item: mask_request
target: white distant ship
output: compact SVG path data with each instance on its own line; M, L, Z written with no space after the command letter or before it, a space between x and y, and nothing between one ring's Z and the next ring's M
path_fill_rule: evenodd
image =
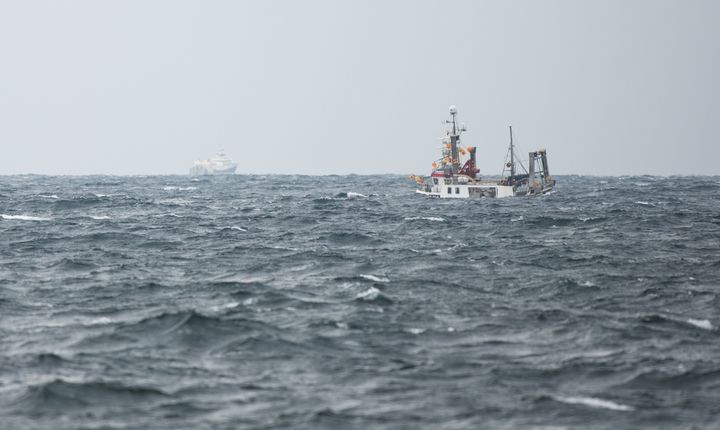
M238 164L221 151L215 157L204 160L196 160L191 168L189 173L193 176L216 175L231 175L235 173Z

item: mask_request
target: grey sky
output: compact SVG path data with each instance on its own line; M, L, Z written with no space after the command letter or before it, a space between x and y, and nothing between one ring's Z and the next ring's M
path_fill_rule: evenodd
M311 1L0 1L0 174L29 173L62 174L127 174L186 173L194 159L210 157L221 147L239 163L238 173L427 173L437 153L449 104L456 104L469 130L463 144L478 146L481 174L498 174L507 146L507 124L512 123L522 152L547 147L551 169L558 174L720 174L720 1Z

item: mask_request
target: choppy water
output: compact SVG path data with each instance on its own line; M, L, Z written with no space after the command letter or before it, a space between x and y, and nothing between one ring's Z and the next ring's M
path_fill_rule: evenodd
M720 178L637 177L613 178L560 177L556 195L523 199L442 201L417 197L409 180L392 176L238 176L197 181L182 177L0 177L0 420L2 428L168 428L357 429L588 428L720 428Z

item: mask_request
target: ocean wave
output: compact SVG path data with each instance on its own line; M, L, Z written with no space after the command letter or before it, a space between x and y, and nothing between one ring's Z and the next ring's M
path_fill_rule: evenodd
M329 241L327 242L343 245L350 245L367 244L378 243L379 240L367 234L356 232L334 232L322 238L323 239Z
M546 216L542 215L537 217L530 217L526 222L532 226L539 228L561 227L570 226L577 223L578 220L573 218Z
M193 186L188 186L184 187L178 186L165 186L161 188L165 191L193 191L198 189L197 187Z
M387 304L392 303L392 300L381 292L382 291L377 288L373 286L355 295L355 300L364 302L385 303Z
M218 310L230 310L239 308L235 301L229 301L219 307L209 307L210 312L206 314L196 310L192 310L176 312L166 312L156 316L150 317L134 323L124 324L116 330L115 334L133 335L142 338L148 337L159 339L172 339L190 343L204 344L217 342L226 337L232 337L253 329L264 330L268 328L265 323L243 318L228 318L216 314Z
M281 333L276 331L263 333L256 332L250 333L246 333L238 338L218 346L209 353L214 356L233 357L237 359L284 360L298 359L308 351L313 349L317 350L321 345L310 341L306 342L300 342L282 335Z
M364 300L374 300L380 296L381 295L381 291L375 287L371 287L366 290L356 295L356 298Z
M391 281L388 278L384 277L380 277L373 275L364 274L360 274L359 276L364 279L369 280L375 282L377 282L386 283Z
M87 320L83 321L82 324L88 326L105 325L112 324L116 321L108 317L97 317Z
M230 309L237 308L241 303L234 301L227 302L211 306L209 309L211 313L222 313ZM258 300L254 298L245 299L242 304L245 306L250 306Z
M420 216L416 217L405 217L404 220L407 221L413 221L422 220L439 222L443 222L447 221L444 218L440 217Z
M222 227L221 226L220 231L234 231L247 232L248 230L247 228L238 226L229 226L227 227Z
M64 365L66 365L71 362L58 353L50 352L43 352L41 353L33 354L31 360L32 364L41 367L45 368L47 367L52 368Z
M696 327L707 330L712 330L715 328L714 327L710 321L706 319L697 319L691 318L687 320L687 324L688 323Z
M659 393L666 390L684 390L693 389L702 390L706 387L716 387L720 381L720 368L716 365L707 365L699 364L687 369L684 367L677 367L661 370L650 368L644 368L638 371L626 380L614 386L615 389L629 390L656 391Z
M0 214L1 219L10 220L33 221L49 221L52 219L47 217L42 217L27 215L18 215Z
M169 396L159 388L128 385L122 383L102 381L70 381L62 379L56 379L52 381L28 387L25 392L11 403L11 409L33 411L42 415L59 411L69 412L75 410L95 407L110 408L116 408L122 405L128 406L137 405L144 402L163 400Z
M714 330L715 328L709 319L704 319L693 318L683 319L681 317L668 315L656 314L647 314L639 316L639 318L642 323L649 325L664 325L673 326L678 329L684 327L690 326L710 331ZM653 294L652 290L644 290L643 295Z
M81 195L77 196L66 197L54 200L53 204L56 210L65 210L83 208L91 206L96 206L102 203L102 200L94 195Z
M344 199L349 198L351 199L354 198L366 198L369 196L360 193L354 192L341 192L335 195L336 198Z
M554 399L560 402L570 404L577 404L595 408L607 409L617 411L632 411L636 409L634 407L599 398L589 397L573 397L555 396Z
M80 271L89 271L98 267L92 262L88 260L84 260L72 258L63 258L48 266L56 270L73 272Z

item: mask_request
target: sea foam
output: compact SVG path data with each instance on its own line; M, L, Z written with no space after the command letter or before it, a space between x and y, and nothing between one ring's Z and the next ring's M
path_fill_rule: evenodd
M367 300L369 301L374 300L379 297L381 293L378 289L374 287L370 287L370 288L360 293L355 297L358 299Z
M52 219L51 218L31 216L27 215L14 215L0 214L0 218L7 220L12 220L35 221L49 221Z
M359 276L362 278L372 281L385 283L390 281L388 278L384 277L379 277L374 275L360 274Z
M631 406L625 405L602 399L591 397L565 397L559 396L553 398L560 402L570 404L579 404L595 408L600 408L618 411L631 411L635 409Z
M439 217L407 217L403 220L408 221L424 220L431 221L442 222L447 221L443 218Z
M692 318L687 320L688 323L699 328L707 330L713 330L714 327L710 321L706 319L692 319Z

